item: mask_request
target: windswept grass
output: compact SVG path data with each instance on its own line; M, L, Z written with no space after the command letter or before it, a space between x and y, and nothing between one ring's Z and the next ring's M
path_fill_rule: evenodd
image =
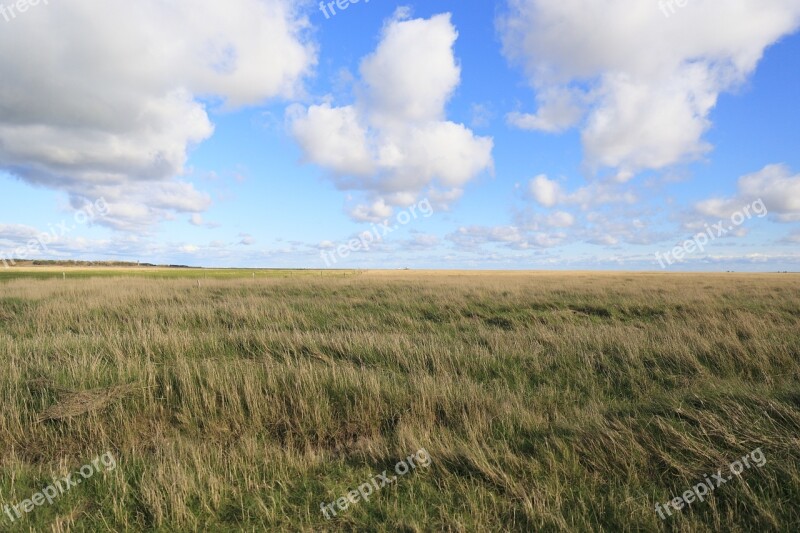
M754 275L356 273L222 277L161 279L117 272L113 275L62 279L14 279L0 285L0 495L0 507L21 502L60 476L109 450L115 454L118 469L101 473L15 523L0 514L1 531L505 531L792 531L800 526L800 276ZM656 502L664 503L759 446L768 462L715 490L710 498L661 521L653 510ZM434 461L328 521L319 509L424 446Z

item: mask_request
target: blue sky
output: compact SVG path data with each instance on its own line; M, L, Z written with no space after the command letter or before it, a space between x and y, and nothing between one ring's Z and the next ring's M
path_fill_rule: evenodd
M707 270L767 271L800 270L800 6L788 0L742 1L735 8L721 0L694 0L683 8L656 1L524 0L489 2L363 0L326 18L317 4L279 0L176 1L168 8L156 1L95 3L79 0L0 17L0 45L25 52L0 58L0 251L2 258L117 260L224 267Z

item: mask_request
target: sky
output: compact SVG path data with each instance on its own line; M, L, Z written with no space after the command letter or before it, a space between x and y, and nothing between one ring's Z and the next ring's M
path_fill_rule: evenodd
M687 0L539 0L367 0L324 3L280 0L79 0L0 2L0 132L0 266L21 259L113 260L212 267L710 271L800 271L800 3L796 0Z

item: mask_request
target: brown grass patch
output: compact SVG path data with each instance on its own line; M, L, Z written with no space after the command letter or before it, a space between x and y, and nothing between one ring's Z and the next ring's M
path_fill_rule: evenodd
M84 391L72 391L62 388L54 389L61 398L57 403L51 406L38 416L37 422L67 419L77 417L92 412L104 410L112 403L119 401L141 387L135 384L123 385Z

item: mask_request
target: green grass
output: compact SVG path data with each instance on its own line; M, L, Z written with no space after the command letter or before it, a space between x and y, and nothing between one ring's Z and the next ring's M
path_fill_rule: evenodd
M70 271L67 279L12 278L0 285L0 394L0 506L17 503L44 487L52 477L76 469L106 451L113 451L118 464L14 524L0 514L1 531L244 531L279 530L304 531L792 531L800 524L800 276L520 274L492 275L335 273L267 271L227 271L125 272ZM715 490L709 498L660 521L653 509L760 446L768 462ZM319 509L421 448L432 456L432 467L413 472L328 521ZM74 404L91 406L83 414L39 422L42 413L62 412ZM118 397L103 389L124 385L132 388Z

